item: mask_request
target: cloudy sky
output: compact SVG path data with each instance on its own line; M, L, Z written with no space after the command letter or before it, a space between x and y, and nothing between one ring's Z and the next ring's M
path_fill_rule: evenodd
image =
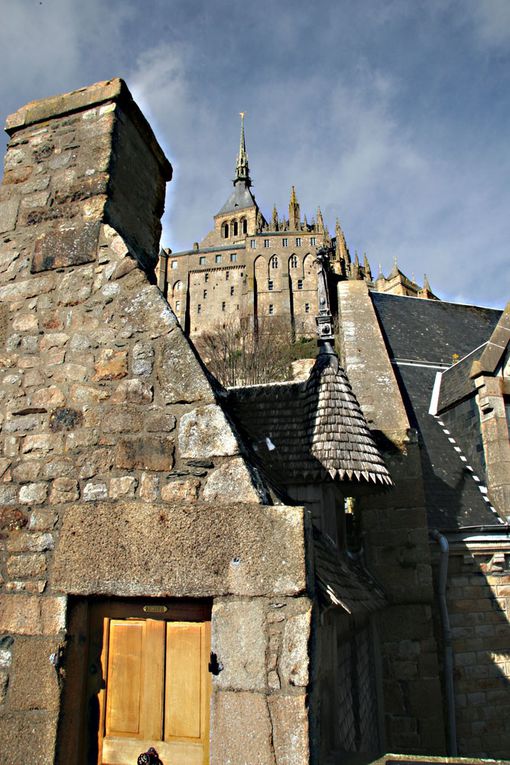
M248 153L257 201L268 218L274 202L282 213L287 208L290 186L295 184L302 210L311 218L319 204L331 230L338 215L351 251L366 252L374 269L388 273L396 256L400 268L420 281L427 272L433 289L443 299L502 307L510 297L510 0L256 0L0 0L0 119L27 102L115 76L124 77L174 166L174 179L168 188L163 245L185 250L209 231L214 216L230 192L239 132L239 111L245 111Z

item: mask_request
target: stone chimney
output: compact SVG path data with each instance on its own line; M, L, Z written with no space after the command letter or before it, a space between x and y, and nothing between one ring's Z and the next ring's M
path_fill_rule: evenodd
M6 129L11 137L5 161L5 172L0 199L0 235L15 230L26 229L27 240L34 242L30 254L30 271L34 273L91 262L96 260L100 223L107 223L120 234L141 266L151 275L157 262L161 229L160 219L164 209L165 183L172 178L172 168L159 146L151 129L122 80L113 79L60 96L30 103L7 118Z

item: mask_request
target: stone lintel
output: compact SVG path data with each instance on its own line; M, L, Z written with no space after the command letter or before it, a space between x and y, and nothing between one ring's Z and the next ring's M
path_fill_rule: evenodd
M151 147L153 152L162 168L162 172L166 181L170 181L172 177L172 166L165 156L149 124L136 104L125 82L119 78L102 81L86 87L60 95L30 102L6 118L5 131L11 136L20 129L43 122L56 119L72 113L80 112L105 103L118 103L127 111L147 144Z

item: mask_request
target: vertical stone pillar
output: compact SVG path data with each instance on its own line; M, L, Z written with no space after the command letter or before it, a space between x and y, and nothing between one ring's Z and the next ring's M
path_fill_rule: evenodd
M396 487L385 494L361 499L359 505L367 562L389 596L391 606L377 615L383 663L383 688L387 751L442 753L445 745L441 690L436 642L434 635L432 611L433 599L432 573L419 446L416 433L411 428L366 283L360 280L339 283L338 295L341 350L344 364L354 391L370 426L387 446L381 450Z
M123 238L143 268L151 274L157 262L166 181L171 180L172 168L160 148L149 125L136 105L123 81L115 79L60 96L30 103L7 118L6 129L11 137L5 161L5 172L0 197L0 233L22 232L34 245L30 253L30 270L33 274L95 261L97 253L100 222L109 223Z

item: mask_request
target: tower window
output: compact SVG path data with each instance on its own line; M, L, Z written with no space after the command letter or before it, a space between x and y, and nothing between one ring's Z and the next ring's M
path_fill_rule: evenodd
M302 241L301 237L296 237L296 246L301 246L302 242Z
M278 259L276 255L273 255L270 260L270 264L272 269L277 269L279 264L278 261Z
M237 260L237 254L235 253L231 253L230 256L230 261L232 262L236 262Z
M283 247L287 247L288 245L288 238L283 238L282 241L282 245Z
M298 279L297 284L298 291L303 289L303 279Z
M268 239L264 239L264 248L269 248L270 244L270 240Z
M297 268L298 262L297 257L296 255L292 255L290 259L290 264L292 268Z
M220 263L222 262L222 258L221 254L217 254L215 257L215 261L216 263Z
M269 315L273 315L274 313L274 305L269 303L268 310Z
M269 280L268 283L268 290L271 291L273 290L274 285L273 280Z
M247 221L248 220L244 219L242 221L242 232L243 234L247 234Z
M228 223L225 223L223 226L223 238L228 238L229 236L229 227Z
M236 221L234 221L233 226L233 235L234 237L238 235L238 222Z
M204 256L200 256L199 259L199 265L205 265L206 263L206 257Z

